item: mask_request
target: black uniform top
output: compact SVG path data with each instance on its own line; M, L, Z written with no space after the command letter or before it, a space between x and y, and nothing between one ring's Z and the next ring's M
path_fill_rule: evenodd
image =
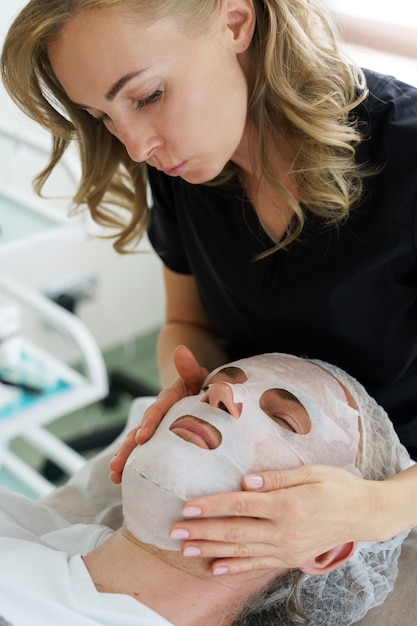
M229 359L266 352L279 351L320 359L336 364L358 379L386 410L397 426L417 419L417 89L385 76L366 71L370 96L355 112L364 138L357 151L357 161L385 166L380 173L367 180L366 194L360 207L352 211L348 220L337 228L328 229L319 218L309 215L301 238L285 250L255 262L254 257L271 246L272 242L263 230L250 203L237 183L226 189L191 184L148 168L154 202L149 232L150 240L166 265L175 272L194 274L204 308L220 333L229 340Z

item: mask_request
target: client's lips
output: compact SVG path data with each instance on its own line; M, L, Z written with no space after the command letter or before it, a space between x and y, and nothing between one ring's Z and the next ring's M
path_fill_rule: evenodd
M207 422L201 419L191 415L185 415L172 422L174 423L169 427L172 432L184 440L204 449L215 449L221 444L222 436L219 430Z

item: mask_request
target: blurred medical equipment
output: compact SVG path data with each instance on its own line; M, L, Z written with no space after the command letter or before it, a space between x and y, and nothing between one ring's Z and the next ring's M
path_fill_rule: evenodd
M55 487L9 448L11 440L18 436L23 439L70 475L82 467L85 459L45 428L51 422L62 416L105 397L108 390L106 367L99 348L91 334L78 318L45 297L10 277L8 270L17 256L33 257L37 250L61 245L64 241L79 240L85 233L82 222L72 217L69 225L67 217L56 209L52 209L34 195L19 188L13 169L22 167L22 156L33 153L43 156L48 154L49 146L6 128L0 128L0 143L4 160L10 169L2 167L2 179L0 183L0 469L16 477L30 489L36 497L52 492ZM46 351L25 336L20 313L27 309L74 344L83 368L79 371ZM69 159L64 162L66 175L75 180L77 175L77 164Z

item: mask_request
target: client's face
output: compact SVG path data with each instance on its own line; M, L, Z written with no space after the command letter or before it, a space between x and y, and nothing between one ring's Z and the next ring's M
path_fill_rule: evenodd
M207 379L203 389L198 395L185 398L172 407L149 442L137 447L128 460L123 475L123 494L125 521L128 528L142 540L155 543L154 533L163 517L176 509L170 524L180 518L183 504L193 497L241 489L242 476L249 472L273 469L286 469L309 463L323 463L340 466L354 472L359 441L358 412L349 406L344 390L335 378L317 365L296 357L280 354L270 354L241 360L214 371ZM145 502L152 502L149 524L150 536L143 532ZM166 537L167 541L159 547L173 548L176 542Z

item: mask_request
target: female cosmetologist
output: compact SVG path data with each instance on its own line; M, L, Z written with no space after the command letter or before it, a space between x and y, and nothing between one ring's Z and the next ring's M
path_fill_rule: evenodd
M344 59L328 16L318 0L43 0L30 0L11 27L3 50L2 69L5 86L19 106L54 135L50 164L37 180L38 191L73 138L80 143L83 175L74 203L86 203L97 222L120 226L115 248L127 251L148 228L150 240L164 262L167 310L158 350L163 391L146 416L137 441L149 439L163 414L180 397L198 391L207 372L225 361L276 350L334 362L359 380L387 411L408 449L417 446L417 89L371 71L363 72ZM348 541L383 540L417 524L417 468L412 468L385 482L367 481L320 465L246 477L243 492L201 498L189 503L174 530L195 553L214 558L213 569L231 573L264 567L297 566L311 556ZM137 444L132 432L112 464L113 480L118 481L128 452ZM151 184L154 204L150 212L146 207L146 180Z

